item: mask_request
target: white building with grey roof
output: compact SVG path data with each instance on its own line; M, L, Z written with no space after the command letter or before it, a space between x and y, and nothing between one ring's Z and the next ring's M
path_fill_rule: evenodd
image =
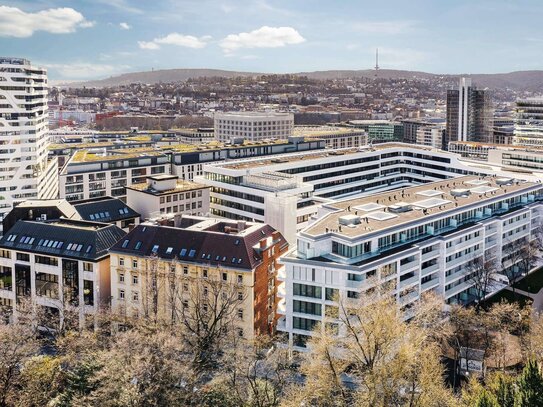
M354 301L365 293L377 290L386 290L394 295L402 309L407 311L425 292L433 292L442 297L446 304L466 304L486 296L506 286L510 278L527 273L533 264L521 258L529 243L540 237L543 212L543 187L542 183L495 176L464 176L396 190L378 193L371 196L345 199L321 206L317 218L297 235L297 247L281 258L284 267L279 270L281 300L277 311L283 315L278 322L278 331L287 332L291 346L302 348L318 322L326 321L338 325L339 321L325 317L325 307L338 307L338 301ZM484 288L476 283L481 264L488 266L490 282Z

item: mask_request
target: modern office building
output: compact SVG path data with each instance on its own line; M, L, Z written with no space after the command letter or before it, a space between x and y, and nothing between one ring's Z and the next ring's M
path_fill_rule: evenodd
M327 148L335 149L342 148L353 148L366 146L368 143L368 135L365 130L346 126L295 126L294 131L294 135L298 137L303 137L304 140L325 140Z
M214 116L214 128L216 140L227 143L232 142L237 139L255 141L277 139L281 139L285 140L292 136L294 124L294 115L291 113L267 112L255 112L217 112Z
M176 215L152 222L142 223L111 248L111 268L112 310L134 317L149 314L149 294L156 298L156 311L160 319L171 321L172 315L180 319L183 312L203 312L197 307L204 306L197 299L206 294L206 284L211 297L212 287L221 289L227 297L234 291L235 295L229 309L235 305L235 324L239 335L249 339L262 334L274 334L277 317L276 310L277 297L276 270L278 266L278 258L288 250L288 244L280 234L268 225L220 219Z
M417 133L420 128L427 127L444 124L447 122L441 118L425 118L423 119L410 119L402 120L401 122L403 126L403 133L402 142L409 144L417 144ZM442 149L442 144L438 148Z
M395 141L400 142L402 141L404 132L402 123L388 120L352 120L347 122L354 127L366 131L368 135L368 143L378 143L393 142Z
M515 119L513 143L514 145L537 146L543 146L543 97L537 97L517 100L515 109L516 115Z
M438 149L442 149L445 133L445 125L435 124L436 125L421 126L417 129L416 140L417 145L427 146Z
M472 83L470 78L460 78L459 89L447 90L447 124L444 149L448 149L448 143L455 141L472 141L486 143L491 143L493 138L492 125L493 113L492 104L489 91L477 89Z
M77 151L65 165L59 174L60 192L60 197L69 201L84 200L101 197L110 196L126 201L126 187L135 183L145 182L147 176L161 174L170 174L171 168L169 155L164 152L151 149L121 149L112 151L101 149L91 149Z
M48 151L47 74L45 69L33 66L27 59L0 57L0 217L0 222L15 204L26 199L45 199L56 198L58 193L57 167L56 160L48 158Z
M149 146L140 148L132 146L133 141L123 142L116 148L109 148L110 145L91 149L89 144L74 153L61 170L59 175L60 185L60 197L69 201L108 196L126 200L126 187L136 183L145 183L147 177L161 174L176 175L181 179L191 181L197 176L202 176L204 164L236 159L324 149L327 143L323 140L306 140L302 137L291 137L290 139L265 142L244 142L238 145L226 145L219 143L196 145L181 144L164 146L158 149Z
M114 225L70 219L58 219L60 220L42 221L19 220L0 240L0 303L11 308L16 316L21 300L27 299L41 307L54 319L53 328L62 322L73 323L65 320L70 308L76 306L79 326L94 324L94 316L103 306L110 306L110 266L108 249L126 234Z
M385 143L368 148L357 148L281 155L267 158L240 160L204 166L204 177L196 178L198 182L211 186L211 214L227 218L263 222L269 224L282 233L291 245L295 242L296 232L304 228L324 202L349 196L367 194L454 177L463 174L473 174L482 170L475 170L463 164L457 156L430 148L397 143Z
M379 288L392 293L406 311L423 293L432 291L442 297L447 304L473 302L475 292L472 265L478 259L485 263L495 264L499 272L493 273L485 294L503 288L508 282L506 270L518 268L519 256L514 252L535 238L534 232L541 227L543 216L543 185L538 182L525 182L510 178L465 176L359 198L342 200L322 206L318 219L298 234L297 246L280 260L285 266L279 270L279 278L282 282L279 288L280 301L278 311L284 315L278 322L278 330L288 333L290 345L303 347L316 324L322 321L338 325L339 321L325 317L325 309L338 306L337 300L346 301L358 298L364 293ZM340 335L344 327L338 326Z
M148 177L146 183L133 184L127 188L127 204L134 209L141 215L142 219L149 219L164 214L206 215L209 214L209 205L210 199L209 186L189 181L181 180L175 175L159 175Z

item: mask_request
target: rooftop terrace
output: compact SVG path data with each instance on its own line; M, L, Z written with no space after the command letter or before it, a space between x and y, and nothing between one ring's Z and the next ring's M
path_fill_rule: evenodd
M311 236L317 236L333 231L347 237L356 237L393 227L429 216L453 210L508 194L525 190L541 184L534 182L519 181L511 178L465 176L452 179L380 193L375 195L334 202L324 206L335 211L324 216L305 229L302 233Z

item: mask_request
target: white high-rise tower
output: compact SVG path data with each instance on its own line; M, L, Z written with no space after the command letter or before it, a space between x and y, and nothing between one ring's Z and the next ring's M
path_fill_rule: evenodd
M48 160L48 153L47 74L45 69L33 66L27 59L15 58L0 57L0 221L14 205L27 199L48 199L58 197L58 181L56 160ZM2 233L0 222L0 234Z

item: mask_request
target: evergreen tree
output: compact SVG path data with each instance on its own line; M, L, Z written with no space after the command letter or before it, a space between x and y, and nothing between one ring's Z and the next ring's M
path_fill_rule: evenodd
M508 378L504 377L500 374L495 392L496 399L500 407L514 407L515 399L515 388L513 383L511 379L507 380Z
M521 375L518 380L518 389L515 406L517 407L526 407L543 406L543 376L542 376L538 365L535 360L530 360L523 370Z
M478 399L475 405L475 407L500 407L494 396L484 389L483 389L480 394Z

